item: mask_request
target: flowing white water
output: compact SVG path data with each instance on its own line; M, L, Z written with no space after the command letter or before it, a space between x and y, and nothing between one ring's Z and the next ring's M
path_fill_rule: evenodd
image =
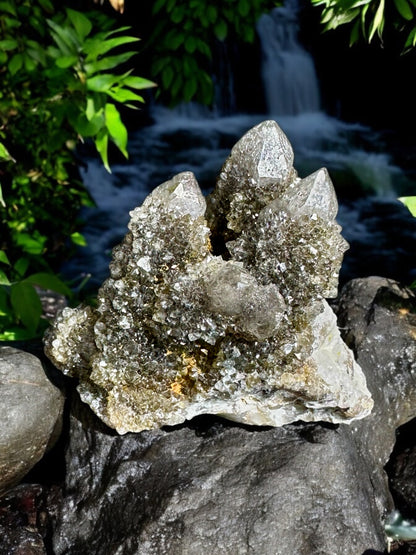
M316 112L320 110L320 100L319 87L312 57L302 46L298 40L298 4L296 0L288 0L283 7L274 9L271 13L262 15L257 25L257 30L260 37L263 57L262 72L266 104L269 113L275 116L288 115L296 115L308 112Z
M97 159L87 160L88 169L83 172L83 179L97 204L96 208L85 211L86 226L84 231L88 244L63 271L70 277L92 272L98 284L106 276L111 249L125 234L130 210L139 205L153 188L181 171L189 170L194 172L203 189L207 191L214 186L216 176L235 142L250 128L265 119L275 119L291 141L295 154L295 166L302 177L326 165L333 176L343 175L343 181L351 181L351 187L360 187L381 195L394 197L394 190L401 175L400 170L392 165L387 154L354 145L376 143L375 134L361 125L346 124L319 111L319 91L313 61L297 40L297 6L291 1L286 7L275 9L271 15L263 16L259 22L258 29L263 55L263 76L265 93L269 114L248 115L240 114L221 116L197 105L188 105L172 110L158 106L153 109L154 123L131 134L129 142L130 162L112 165L113 174L108 174ZM345 229L346 238L359 232L362 226L349 207L343 211L342 205L340 216L350 229ZM231 96L233 79L224 79L226 91L217 92L217 98L224 94ZM234 104L232 98L226 108Z

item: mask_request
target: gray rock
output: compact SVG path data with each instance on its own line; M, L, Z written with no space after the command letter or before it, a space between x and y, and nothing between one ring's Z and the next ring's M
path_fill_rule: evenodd
M351 280L343 289L340 299L338 313L338 322L345 340L355 352L357 360L365 372L368 386L374 400L374 409L365 422L355 422L351 429L361 457L366 460L377 494L380 511L391 503L390 495L386 496L387 480L384 467L388 461L396 440L395 430L416 416L416 301L414 293L393 280L377 277Z
M339 311L346 338L354 348L376 402L372 415L349 426L297 423L278 428L242 427L215 417L199 417L179 427L120 436L102 424L88 408L77 399L73 403L64 498L53 537L53 546L56 554L184 555L238 555L361 555L365 552L379 553L385 549L383 518L393 508L383 468L393 447L395 427L416 414L414 380L415 350L414 298L409 291L388 280L371 278L350 283L341 296Z
M60 390L51 383L47 377L39 359L31 354L9 347L0 347L0 413L2 417L2 424L0 428L0 494L5 492L20 481L23 477L42 457L45 452L54 442L60 433L64 398Z

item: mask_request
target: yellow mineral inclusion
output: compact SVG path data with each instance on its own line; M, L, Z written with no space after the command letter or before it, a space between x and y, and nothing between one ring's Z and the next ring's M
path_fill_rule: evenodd
M170 386L173 392L178 395L182 395L183 394L182 389L182 385L178 382L174 381L176 382L171 383Z
M335 191L326 170L320 170L301 180L293 167L293 149L275 121L269 120L251 129L234 147L207 202L192 172L182 172L153 190L142 205L131 212L128 235L114 250L110 275L98 292L97 308L80 306L76 309L65 308L45 337L45 352L63 373L80 378L80 395L104 421L120 433L135 432L181 423L199 414L219 414L244 424L281 426L296 420L346 422L368 415L373 404L362 372L338 332L336 317L324 298L337 296L338 274L346 247L335 219L338 207ZM215 238L213 253L210 236Z

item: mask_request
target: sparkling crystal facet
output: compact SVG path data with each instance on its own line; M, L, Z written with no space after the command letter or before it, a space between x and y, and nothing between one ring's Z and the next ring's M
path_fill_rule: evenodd
M336 296L339 270L347 244L336 221L337 199L328 173L324 168L301 180L293 167L293 151L287 139L275 121L267 121L253 128L235 145L220 174L215 190L206 202L192 173L185 171L155 189L139 207L132 211L128 234L114 251L109 277L100 288L97 307L65 308L45 337L45 350L55 365L69 375L80 377L79 394L106 423L122 433L175 424L202 413L213 413L247 424L279 426L299 419L347 422L366 416L373 406L362 371L341 339L334 314L324 298Z

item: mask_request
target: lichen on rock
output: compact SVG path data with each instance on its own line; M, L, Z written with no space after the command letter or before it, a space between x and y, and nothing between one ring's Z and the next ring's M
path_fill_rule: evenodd
M280 426L296 420L346 422L368 415L373 405L363 373L339 335L335 316L324 298L336 296L339 270L347 245L335 220L338 202L329 176L325 168L301 180L293 167L293 152L285 135L274 121L266 121L253 128L235 145L222 170L213 193L205 200L191 171L182 173L156 188L139 207L132 211L127 236L114 250L109 277L99 290L97 307L65 308L45 337L45 351L57 367L70 376L78 376L80 397L109 425L121 433L180 423L202 413L218 414L245 424Z

